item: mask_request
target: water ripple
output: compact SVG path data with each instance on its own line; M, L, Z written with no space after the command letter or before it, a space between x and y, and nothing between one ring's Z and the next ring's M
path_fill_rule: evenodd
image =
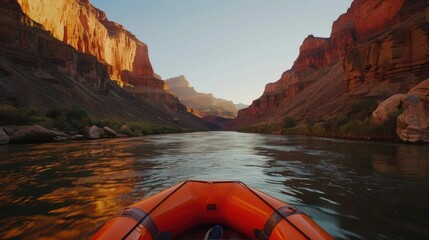
M147 196L186 179L223 179L238 180L296 206L304 211L337 239L427 239L429 224L427 215L429 198L429 149L422 146L368 143L295 136L288 137L228 132L203 132L197 133L152 136L139 138L35 145L12 145L0 146L0 173L2 177L0 201L0 235L6 239L35 239L42 238L65 239L83 239L101 223L120 209Z

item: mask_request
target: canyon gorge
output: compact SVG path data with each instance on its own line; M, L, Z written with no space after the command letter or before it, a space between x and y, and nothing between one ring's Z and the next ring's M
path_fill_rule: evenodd
M196 91L190 84L184 75L177 77L164 80L167 83L169 90L173 92L173 94L180 98L181 102L187 106L195 110L198 115L202 117L210 115L222 117L231 119L236 117L238 112L236 107L233 102L227 100L214 97L213 94L207 93L201 93Z
M217 98L210 94L198 93L183 76L164 80L155 72L150 61L148 46L119 24L109 20L104 12L96 8L87 0L1 0L0 34L0 103L31 109L44 113L60 105L70 104L80 107L96 118L116 118L128 121L140 121L195 130L218 129L273 133L286 133L301 129L298 133L314 135L365 139L398 140L413 142L429 142L429 80L429 2L421 0L354 0L349 9L333 23L330 36L326 38L309 35L303 42L293 66L282 74L279 80L266 85L263 94L249 106L240 106L241 110L231 101ZM383 126L390 131L393 127L394 135L368 137L360 128L373 128L383 132ZM357 125L358 133L351 132Z

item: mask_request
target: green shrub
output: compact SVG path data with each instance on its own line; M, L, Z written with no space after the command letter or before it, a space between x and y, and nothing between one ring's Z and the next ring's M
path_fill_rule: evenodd
M297 123L296 119L292 117L285 117L284 120L284 127L288 129L288 128L292 128L296 127Z
M322 123L324 127L327 131L334 132L341 126L349 122L350 121L347 117L339 115L340 116L335 116L332 118Z
M187 130L173 126L164 126L149 124L145 122L127 122L129 123L125 123L130 127L132 136L136 136L151 135L155 134L174 133L187 132Z
M26 110L19 109L11 105L0 105L0 125L23 125L30 124L32 121L32 114L34 114L34 112L24 111Z
M311 130L311 134L317 136L327 136L328 131L326 129L324 126L324 124L320 122L317 123L316 123L312 126Z
M68 131L71 130L78 130L83 131L84 127L88 125L91 121L86 111L78 106L70 106L65 105L53 108L47 111L46 117L53 119L55 127L59 128L59 129Z
M121 127L121 126L125 124L125 122L120 120L116 117L108 117L96 122L95 124L100 127L107 126L113 129L114 131L119 132Z
M372 98L365 98L365 99L358 103L352 105L352 109L351 118L356 119L364 120L367 117L371 115L373 111L377 108L378 104L376 99Z

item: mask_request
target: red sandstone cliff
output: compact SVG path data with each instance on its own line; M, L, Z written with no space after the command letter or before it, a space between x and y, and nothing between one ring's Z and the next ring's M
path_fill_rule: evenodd
M171 112L187 112L186 107L181 104L179 100L166 91L166 84L155 74L150 62L147 45L140 41L131 33L125 29L119 24L108 20L105 13L91 5L88 0L16 0L21 6L24 13L37 22L43 25L46 30L50 31L55 38L72 46L79 51L95 56L98 60L106 65L111 79L115 80L122 86L139 97L144 101Z
M45 30L44 26L36 22L24 14L16 0L0 0L0 104L7 104L34 109L43 113L52 108L62 105L75 105L84 109L92 116L98 118L115 118L130 121L143 121L156 124L170 125L176 125L193 129L203 129L207 127L202 120L188 113L185 106L179 103L176 97L171 94L167 94L163 88L158 88L159 95L166 97L162 99L165 104L150 104L150 101L143 101L111 81L106 64L89 54L80 52L65 43L54 38L50 32ZM172 98L169 102L164 99L168 97ZM183 108L171 111L175 107ZM151 95L154 91L148 91Z
M259 99L255 100L249 108L240 111L237 118L230 124L228 128L239 129L248 126L280 122L285 116L291 116L299 120L308 119L316 119L325 120L339 114L346 115L352 112L351 106L355 103L359 102L366 98L372 98L381 101L397 93L405 93L412 87L429 76L429 2L421 0L417 1L409 0L355 0L346 13L342 15L333 23L332 32L329 38L318 38L311 35L306 38L301 46L299 55L291 69L283 73L278 81L267 85L263 94Z
M107 64L112 78L124 83L138 84L143 81L136 81L128 75L136 75L140 77L153 77L153 70L149 58L147 46L120 25L114 22L108 20L105 13L91 5L88 0L16 0L21 6L24 13L37 22L43 25L45 29L51 32L54 37L72 46L79 51L91 54L96 57L99 61Z

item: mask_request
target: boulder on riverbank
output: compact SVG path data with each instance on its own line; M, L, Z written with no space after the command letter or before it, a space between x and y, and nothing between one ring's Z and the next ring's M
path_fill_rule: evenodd
M101 137L100 132L97 126L94 125L92 126L87 130L86 135L87 139L99 139Z
M379 104L372 114L372 119L377 123L382 123L389 119L390 116L398 110L401 106L403 100L407 98L407 94L395 94Z
M131 130L129 126L125 124L126 125L122 125L120 129L120 133L123 134L128 135L126 136L131 136L132 134Z
M400 138L405 141L412 142L424 142L429 143L429 78L414 87L408 92L407 97L403 102L404 111L397 119L397 133Z
M31 125L29 126L6 126L2 129L9 138L9 143L30 143L45 142L49 142L58 141L55 139L65 139L69 136L63 132L47 129L39 125Z
M402 141L411 142L424 142L429 143L429 79L426 79L409 90L407 94L398 94L394 95L382 102L372 114L373 120L379 123L385 122L389 116L399 110L404 111L396 118L396 132L398 136Z
M3 144L7 144L9 142L9 138L7 134L6 136L6 134L0 127L0 145Z
M105 136L110 137L114 137L114 138L118 137L118 132L117 134L114 130L107 126L104 126L103 128Z

